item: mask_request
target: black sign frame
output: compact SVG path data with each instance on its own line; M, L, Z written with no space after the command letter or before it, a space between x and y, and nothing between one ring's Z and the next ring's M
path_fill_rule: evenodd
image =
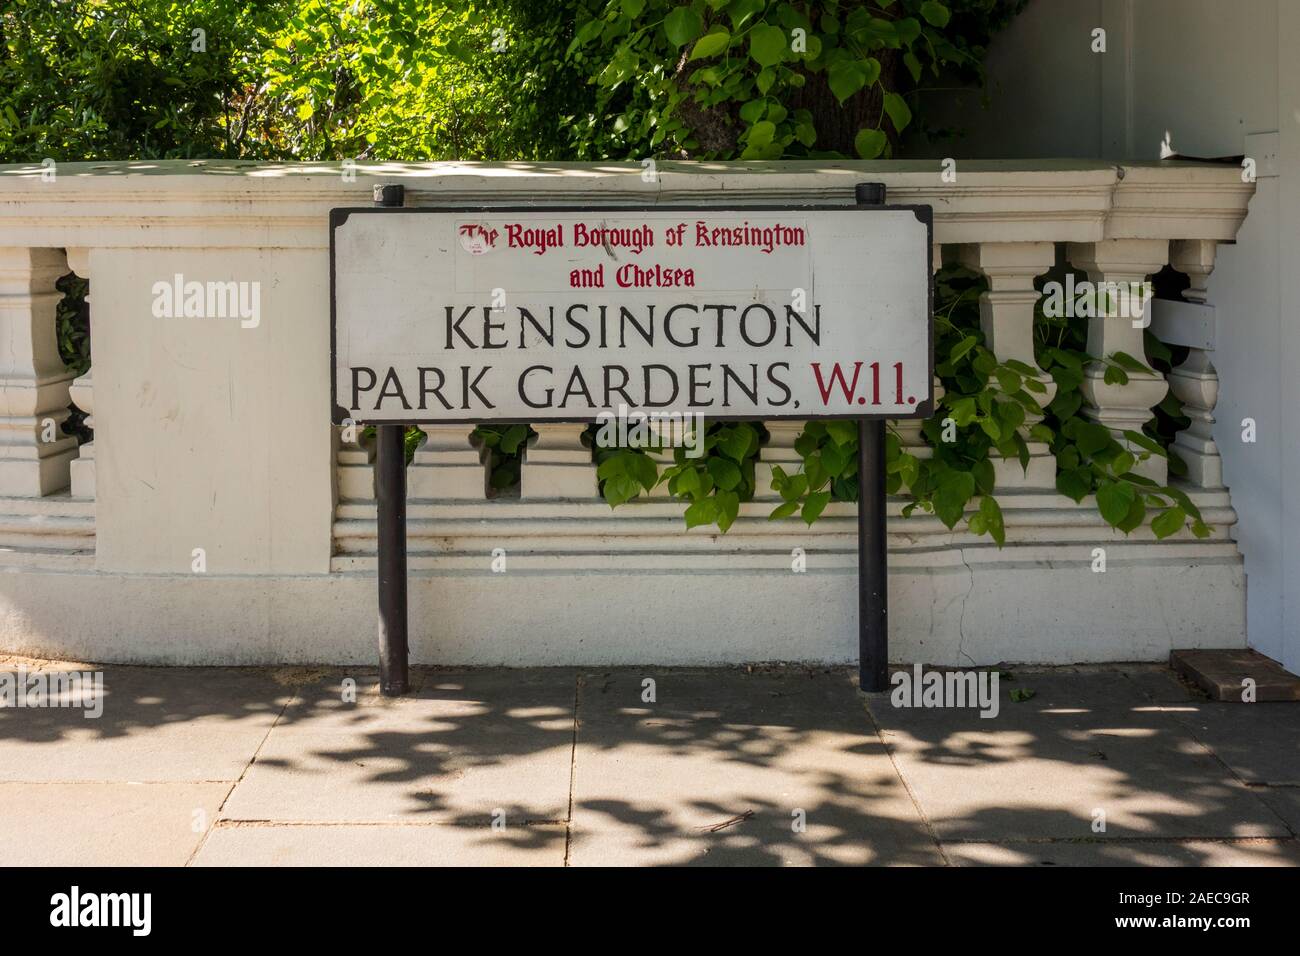
M855 188L855 205L794 204L740 207L751 211L865 210L911 210L927 228L927 318L930 401L920 403L910 415L886 414L763 416L767 419L825 420L850 418L858 422L858 582L859 690L882 693L888 686L888 587L887 502L885 472L885 421L932 416L934 412L933 215L931 206L885 204L886 186L881 183L859 183ZM406 497L405 428L421 424L471 424L484 419L381 422L376 422L376 475L379 686L385 696L401 696L409 690L409 658L406 547ZM435 209L404 208L404 187L400 185L375 186L376 207L337 208L330 213L331 403L333 424L366 424L352 419L337 405L335 259L335 229L352 214L441 212L482 213L554 211L729 211L729 207L669 205L582 207L548 205L443 207ZM547 419L547 423L590 422L591 416ZM719 420L751 419L755 416L711 416Z
M459 205L428 207L338 207L330 210L330 272L330 397L332 422L336 425L351 423L363 426L400 425L406 427L439 424L476 424L486 421L515 421L518 417L477 416L461 418L414 418L370 420L356 417L338 404L336 232L352 215L496 215L512 213L635 213L639 212L724 213L851 211L865 212L910 211L925 225L927 232L927 358L926 379L929 384L928 397L906 413L844 413L734 414L702 412L706 418L717 421L772 420L899 420L924 419L932 416L936 402L933 385L935 358L933 311L933 212L931 206L912 204L763 204L753 205L677 204L615 205ZM538 419L546 423L588 423L596 420L593 414Z

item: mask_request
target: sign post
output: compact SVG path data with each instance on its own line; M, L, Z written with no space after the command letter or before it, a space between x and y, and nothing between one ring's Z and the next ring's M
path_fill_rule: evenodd
M376 428L375 484L377 519L378 635L380 689L384 696L401 696L409 690L409 670L407 570L405 426L400 424L378 424ZM376 206L394 208L404 205L404 188L401 184L375 187Z
M404 427L414 424L508 422L590 422L606 416L655 421L837 419L856 422L859 434L859 680L864 691L885 689L887 661L884 420L928 416L933 409L932 222L929 206L885 205L882 184L862 184L855 204L565 206L404 208L399 187L384 187L383 206L331 210L332 420L373 424L379 433L377 468L381 684L388 695L405 692L407 670Z
M861 418L858 423L858 596L859 618L859 688L865 692L880 692L888 687L888 551L886 521L887 498L885 484L885 420L878 418ZM861 183L855 189L855 201L862 206L883 206L886 201L886 188L884 183Z

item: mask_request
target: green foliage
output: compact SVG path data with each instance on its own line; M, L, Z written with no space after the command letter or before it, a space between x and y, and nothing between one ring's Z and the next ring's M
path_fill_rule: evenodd
M56 306L56 335L59 354L64 364L78 376L84 375L91 367L90 340L90 320L87 302L88 281L71 272L55 282L55 288L64 295Z
M933 453L927 458L908 452L895 428L886 435L886 491L911 497L903 512L907 516L918 510L935 515L952 529L965 517L970 532L988 535L1000 544L1006 539L1001 509L992 494L994 483L993 455L1028 463L1028 449L1019 429L1028 413L1040 410L1032 395L1044 391L1030 367L1016 361L999 362L985 345L979 326L978 296L987 286L985 279L965 269L948 268L936 275L935 302L936 373L945 391L933 416L921 425L922 434ZM773 485L786 501L770 515L774 520L799 511L807 521L810 513L819 514L827 491L831 500L856 500L857 426L852 422L810 422L794 445L804 462L802 472ZM968 513L968 505L977 498L976 506Z
M1104 381L1126 384L1131 373L1152 373L1149 364L1122 352L1094 359L1086 353L1087 318L1047 318L1039 302L1034 325L1037 363L1058 386L1051 402L1043 406L1047 391L1034 367L1012 359L1001 363L985 345L979 322L978 296L988 285L980 275L958 267L945 267L935 278L936 374L945 392L933 416L920 426L931 456L922 458L907 451L895 429L886 437L886 491L912 498L902 511L907 516L918 510L935 515L950 529L965 518L967 531L1005 543L1004 516L994 496L994 456L1028 466L1029 454L1024 434L1048 445L1057 459L1057 490L1078 502L1091 495L1104 521L1128 534L1149 521L1157 538L1165 538L1187 527L1199 538L1210 534L1197 507L1181 489L1160 485L1141 474L1138 465L1154 456L1164 457L1180 422L1172 413L1146 432L1124 432L1122 444L1107 429L1082 415L1084 370L1094 361L1103 368ZM775 519L799 513L811 524L831 500L856 500L857 428L850 422L810 422L794 445L804 464L794 476L774 468L773 488L785 501L770 514ZM1147 349L1167 363L1170 351L1153 336L1148 336ZM1025 424L1041 414L1043 421Z
M598 91L592 111L572 117L573 151L578 158L669 156L753 159L855 155L869 159L893 154L917 107L916 95L952 72L969 81L982 79L984 43L1024 5L1020 0L880 0L870 3L829 0L819 3L748 0L606 0L579 24L567 52L580 72L593 76Z
M741 503L751 500L755 493L755 465L761 445L769 438L766 429L758 422L716 422L706 426L698 457L688 457L685 447L673 447L673 462L662 469L652 456L664 453L662 447L603 447L595 441L601 426L593 425L587 431L595 451L601 494L612 508L634 499L663 483L672 497L687 504L684 516L687 528L715 525L725 533L738 516Z
M528 443L537 434L528 424L492 422L477 426L470 437L489 451L489 487L499 494L513 488L519 484L523 457Z
M672 155L725 159L893 155L904 131L916 127L925 90L980 82L986 43L1023 5L1025 0L826 0L820 3L761 0L339 0L0 0L0 161L150 158L598 160Z
M88 281L71 272L55 282L55 288L64 295L56 305L55 316L56 341L61 360L77 376L83 375L91 368L89 311L87 301ZM80 445L93 440L93 430L85 424L87 414L73 403L69 408L69 417L61 424L62 431L77 438Z
M253 124L262 101L259 58L294 5L286 0L116 0L5 0L0 8L0 161L72 160L257 156L277 153ZM204 30L202 51L195 50L195 29Z
M1077 502L1095 494L1097 507L1106 522L1128 534L1149 520L1154 534L1163 539L1187 527L1199 538L1210 535L1198 508L1181 489L1160 485L1140 473L1139 464L1155 456L1169 459L1169 473L1176 475L1186 467L1166 450L1177 428L1170 428L1166 437L1155 431L1124 431L1122 444L1107 428L1084 417L1082 387L1088 367L1093 364L1102 369L1104 383L1126 385L1131 373L1150 374L1154 371L1147 362L1123 352L1094 357L1086 353L1087 318L1046 317L1040 301L1035 318L1035 347L1037 363L1052 376L1058 391L1047 409L1039 432L1049 443L1057 462L1057 491ZM1168 360L1170 350L1148 332L1146 349ZM1174 401L1165 420L1173 426L1182 409Z
M592 98L564 55L574 17L587 7L583 2L540 4L519 0L322 0L298 5L296 15L284 24L263 58L268 93L294 120L285 127L285 146L294 156L329 158L352 157L411 161L441 159L558 159L568 132L559 118Z
M1023 0L826 0L820 3L756 0L342 0L2 0L0 13L0 159L7 161L198 157L329 159L602 159L659 156L741 159L895 155L923 115L927 89L980 81L987 40L1023 7ZM1116 437L1081 414L1083 370L1093 363L1114 385L1173 363L1168 349L1148 334L1145 355L1087 356L1085 321L1036 318L1036 359L1058 385L1041 422L1025 428L1045 394L1034 367L994 357L979 330L978 299L983 279L951 268L940 273L936 287L936 370L945 394L920 432L933 454L916 456L893 430L886 440L887 488L912 499L906 506L1003 543L1005 522L993 493L993 456L1028 463L1024 434L1049 444L1058 462L1058 490L1077 501L1093 495L1106 521L1127 532L1150 520L1156 535L1209 532L1185 494L1142 478L1137 467L1150 456L1167 456L1173 476L1185 470L1168 448L1187 420L1175 397L1167 397L1143 432ZM703 457L688 460L680 449L663 469L644 449L596 449L602 493L613 506L638 498L660 484L686 505L686 525L732 526L741 503L754 497L754 462L766 434L760 423L715 423L707 428ZM851 422L812 422L797 441L802 466L794 475L774 468L775 517L798 515L811 525L830 503L857 498L857 431ZM499 492L514 486L531 429L518 423L481 426L475 434L490 456L490 485ZM67 288L58 323L61 355L78 372L89 364L89 329L74 290ZM406 431L408 461L424 434ZM204 29L205 50L195 50L194 29Z

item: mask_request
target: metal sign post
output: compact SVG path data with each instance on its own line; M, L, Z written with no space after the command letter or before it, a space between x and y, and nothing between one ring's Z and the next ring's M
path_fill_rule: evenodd
M885 467L885 419L927 417L933 411L932 216L929 206L886 206L884 186L868 183L856 187L856 205L803 203L592 206L482 206L404 208L401 186L377 187L376 206L331 210L331 397L333 421L372 424L378 432L376 467L380 675L383 694L402 695L408 686L404 431L410 425L488 422L591 422L605 416L700 416L713 420L853 420L859 432L859 686L868 692L886 689L888 656Z
M401 424L378 424L376 428L375 484L377 512L378 616L379 672L381 693L386 696L401 696L409 690L408 658L409 654L408 633L405 427ZM375 204L384 207L401 207L404 203L404 188L401 184L375 187Z
M888 562L886 516L887 500L885 484L885 420L862 418L858 424L858 596L859 618L859 686L862 691L878 692L888 687ZM859 205L882 206L886 203L886 186L882 183L861 183L855 189L855 200Z

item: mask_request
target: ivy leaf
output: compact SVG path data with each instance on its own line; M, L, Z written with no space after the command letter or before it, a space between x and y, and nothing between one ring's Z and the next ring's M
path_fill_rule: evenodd
M715 522L718 514L718 506L716 500L710 496L693 502L686 510L684 517L687 529L698 526L711 524Z
M903 55L903 61L912 77L913 82L919 83L923 66L910 49Z
M1113 440L1105 426L1086 422L1080 422L1077 427L1075 440L1080 453L1084 456L1090 458L1108 446Z
M773 142L776 131L776 125L772 122L765 119L756 123L751 127L747 141L750 146L766 146Z
M1106 523L1118 528L1128 516L1135 497L1135 492L1130 485L1105 480L1097 489L1097 502L1099 511Z
M783 60L788 46L785 32L780 28L766 23L753 28L749 35L749 49L751 58L762 67L774 66Z
M689 57L691 61L714 56L725 50L729 45L731 38L730 33L724 29L707 34L696 42Z
M509 427L500 440L499 445L500 450L508 455L516 455L520 444L528 437L529 427L525 424L516 424Z
M607 480L603 487L604 497L611 507L615 507L635 497L640 492L640 486L635 479L625 475L620 475Z
M600 19L595 19L584 24L577 32L567 51L566 55L570 55L577 49L583 46L597 37L603 32L605 22Z
M701 34L704 26L702 18L691 6L679 6L670 12L664 20L664 26L667 37L674 47L681 48Z
M1164 511L1154 519L1151 524L1152 529L1158 539L1163 539L1177 533L1184 526L1187 517L1181 507L1175 506Z
M856 443L858 436L858 427L857 422L848 420L834 419L825 422L826 432L838 446L845 446Z
M766 111L768 105L765 99L755 99L746 102L739 110L739 115L742 120L749 124L753 124L762 118Z
M949 529L953 528L963 515L965 506L974 493L976 485L975 478L970 472L953 469L948 469L940 479L933 495L934 512Z
M727 12L732 21L733 29L738 29L754 14L762 10L764 6L764 0L733 0L727 7Z
M922 29L918 21L912 17L906 17L895 22L895 28L898 39L906 46L910 46L920 34ZM913 79L919 79L919 61L917 67L917 74Z
M1091 474L1090 470L1077 469L1063 470L1057 475L1056 486L1058 491L1078 503L1092 490Z
M721 531L726 532L734 522L738 514L740 501L738 495L734 492L725 491L718 493L716 497L717 505L717 514L716 521Z
M954 364L971 351L978 343L978 338L972 335L967 335L952 348L949 353L949 362Z
M863 159L875 159L883 153L886 143L886 135L878 129L861 129L855 138L855 149Z
M1132 444L1136 445L1155 455L1162 457L1167 457L1167 451L1161 444L1143 433L1131 430L1125 430L1123 433L1124 438Z
M628 474L637 481L648 491L652 490L658 482L658 467L654 460L647 454L637 453L629 456Z
M866 74L857 61L846 59L833 64L828 71L828 85L841 104L861 90L867 81Z
M769 520L779 520L793 515L795 511L799 509L799 501L787 501L775 508L769 516Z
M816 522L831 499L831 491L826 491L810 494L804 503L801 512L801 517L810 526Z
M883 107L897 131L902 132L912 120L912 113L902 96L893 92L884 94Z
M673 494L684 497L695 497L701 492L701 484L699 472L692 466L688 466L676 476L670 489Z
M1118 526L1126 535L1142 525L1145 519L1146 507L1142 497L1135 494L1128 513Z
M1005 532L1003 516L1000 506L994 498L986 495L981 500L979 514L984 520L987 532L1000 547L1005 544Z
M735 489L741 483L742 475L740 469L735 463L725 458L715 457L708 460L707 469L719 488L728 491Z
M1152 370L1142 362L1125 352L1118 351L1112 354L1112 360L1126 370L1132 372L1139 374L1150 374Z
M936 0L925 0L920 7L920 12L926 21L933 26L941 28L947 25L950 19L950 13L947 7Z
M597 467L597 478L601 481L607 481L616 477L626 475L627 471L627 465L626 456L622 454L613 454Z
M744 460L756 442L757 433L749 426L742 424L734 427L724 439L720 440L717 447L727 456L738 463Z

